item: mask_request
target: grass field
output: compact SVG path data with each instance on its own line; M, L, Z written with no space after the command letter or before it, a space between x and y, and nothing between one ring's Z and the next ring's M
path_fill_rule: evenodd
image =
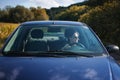
M19 24L10 23L6 23L0 22L0 48L1 48L5 41L5 40L11 33Z

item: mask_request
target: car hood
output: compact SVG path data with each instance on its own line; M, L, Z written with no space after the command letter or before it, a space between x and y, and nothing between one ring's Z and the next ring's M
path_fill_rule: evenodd
M88 58L84 57L65 57L61 58L47 57L0 57L0 80L112 80L111 69L109 62L109 59L106 57L92 57ZM119 78L120 80L120 77Z

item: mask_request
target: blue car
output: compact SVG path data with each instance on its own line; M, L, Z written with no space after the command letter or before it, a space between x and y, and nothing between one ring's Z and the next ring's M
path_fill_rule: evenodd
M9 36L4 45L0 51L1 54L0 59L0 80L120 80L120 65L108 54L110 53L114 53L114 54L119 51L119 47L115 45L108 45L104 46L100 39L98 37L89 26L81 22L67 21L28 21L30 22L25 22L23 23Z

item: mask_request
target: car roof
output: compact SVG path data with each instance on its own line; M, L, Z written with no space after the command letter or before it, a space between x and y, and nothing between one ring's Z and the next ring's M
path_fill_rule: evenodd
M22 25L87 25L83 23L82 22L70 21L54 21L50 20L52 21L48 20L49 21L45 20L47 21L28 21L21 24Z

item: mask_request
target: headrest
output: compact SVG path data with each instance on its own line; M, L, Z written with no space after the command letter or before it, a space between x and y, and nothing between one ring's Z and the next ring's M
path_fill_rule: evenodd
M64 36L68 38L72 36L76 31L74 28L67 28L64 33Z
M38 38L43 38L43 34L44 35L42 30L40 29L33 29L31 32L31 37L33 38L40 39Z

